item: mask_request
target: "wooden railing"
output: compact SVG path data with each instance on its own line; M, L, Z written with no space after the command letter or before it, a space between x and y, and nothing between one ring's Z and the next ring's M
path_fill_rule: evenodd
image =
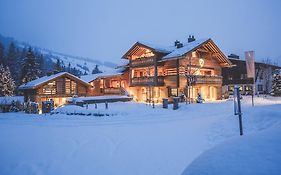
M193 83L194 84L222 84L222 76L215 76L199 75L195 75L194 78L195 76Z
M157 76L159 77L154 78L156 77L135 77L131 79L131 86L163 86L164 84L164 77L162 76Z
M135 60L131 60L130 63L130 67L142 67L149 66L154 64L155 58L153 57L149 57L147 58L140 58Z
M109 94L120 95L122 93L121 88L115 88L111 87L113 88L105 88L104 90L104 94Z

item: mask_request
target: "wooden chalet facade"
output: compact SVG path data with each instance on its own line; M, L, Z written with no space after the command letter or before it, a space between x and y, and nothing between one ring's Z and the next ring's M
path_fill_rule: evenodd
M183 44L178 41L175 42L174 46L165 48L139 42L136 43L126 52L122 58L129 60L128 69L128 90L131 95L133 95L135 100L145 102L150 101L161 102L163 98L171 98L175 96L180 96L184 95L188 97L193 101L197 98L198 94L201 94L205 101L221 99L222 95L222 67L231 67L231 63L211 39L199 40L195 40L194 37L190 37L187 43Z
M120 72L110 73L112 74L104 73L94 74L82 76L81 77L82 80L89 83L92 86L90 90L89 88L88 96L94 96L113 95L127 95L127 93L126 89L128 89L128 71L118 71Z
M45 101L53 100L54 102L55 107L65 104L68 97L72 97L76 95L79 96L87 96L90 89L91 89L91 85L75 76L66 72L56 74L42 77L22 85L18 88L23 92L24 96L24 100L25 102L29 101L36 102L39 104L39 109L41 109L42 102Z
M25 101L31 101L38 102L40 107L43 101L53 100L56 107L66 103L67 97L80 96L93 96L116 95L131 95L136 101L143 102L150 102L161 103L163 98L170 98L170 102L175 96L188 98L191 102L196 100L199 93L205 101L217 100L222 98L222 68L233 66L228 58L223 54L215 43L210 39L195 40L194 37L190 37L187 42L183 43L176 41L171 47L160 47L145 43L137 42L121 57L126 61L126 64L119 67L119 69L112 73L104 73L87 75L80 78L65 72L43 77L20 86L20 90L24 91L24 97Z

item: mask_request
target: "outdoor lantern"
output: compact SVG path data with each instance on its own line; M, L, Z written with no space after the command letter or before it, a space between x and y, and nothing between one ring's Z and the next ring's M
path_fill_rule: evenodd
M199 64L201 68L204 66L204 59L202 58L199 59Z

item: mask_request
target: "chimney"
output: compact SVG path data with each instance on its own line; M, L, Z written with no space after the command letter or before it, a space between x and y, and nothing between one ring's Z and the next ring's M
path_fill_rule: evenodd
M237 55L235 54L232 54L228 55L228 58L236 59L240 59L241 58Z
M195 41L195 39L194 35L189 35L188 39L188 43Z
M174 46L177 46L180 42L177 40L176 40L174 44Z
M176 40L175 42L175 46L176 48L180 48L184 46L183 45L180 41Z

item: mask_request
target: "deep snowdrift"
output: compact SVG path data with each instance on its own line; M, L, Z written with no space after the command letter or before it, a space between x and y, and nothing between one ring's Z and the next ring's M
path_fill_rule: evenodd
M280 175L281 171L281 130L280 126L269 130L245 136L224 142L199 156L194 162L189 165L183 173L183 175L240 175Z

